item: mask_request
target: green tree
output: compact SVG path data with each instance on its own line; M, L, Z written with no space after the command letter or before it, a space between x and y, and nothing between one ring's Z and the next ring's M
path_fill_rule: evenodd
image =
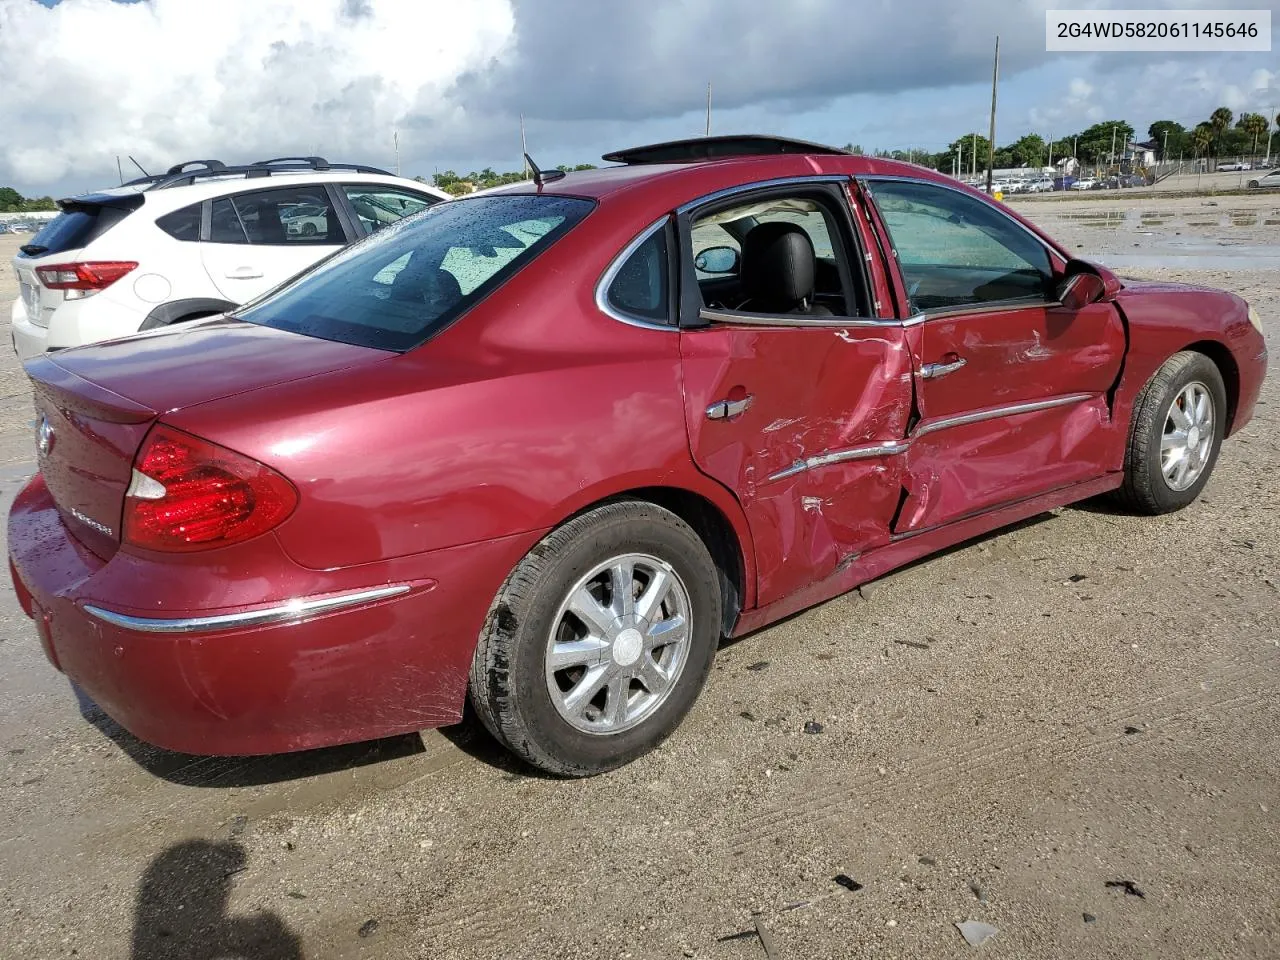
M1045 164L1046 150L1044 139L1035 134L1028 134L1020 138L1012 144L1002 149L1010 155L1012 161L1011 166L1041 167Z
M436 173L432 178L432 182L436 187L447 191L448 186L452 184L458 183L461 179L455 171L451 170L447 170L442 173Z
M14 188L6 186L7 187L0 187L0 212L17 212L21 210L24 198Z
M1184 152L1188 145L1188 135L1184 126L1172 120L1159 120L1152 123L1148 129L1148 136L1156 143L1158 156L1163 161L1169 158L1165 155L1166 148L1169 157L1176 156Z
M1236 125L1238 129L1251 138L1251 146L1250 155L1256 155L1258 142L1268 134L1270 125L1266 117L1258 113L1244 113L1238 119Z
M574 166L573 171L584 171L597 169L596 165L589 163L582 163Z
M861 145L850 142L844 145L843 150L847 153L860 156L864 154L864 151Z
M1206 156L1214 141L1214 130L1209 122L1201 122L1195 127L1190 136L1191 144L1195 156Z
M1133 138L1134 128L1123 120L1109 120L1098 123L1080 132L1078 136L1078 147L1079 159L1085 162L1097 164L1111 160L1113 146L1117 157L1122 154L1127 143Z
M48 196L37 198L32 198L24 200L20 209L24 212L40 212L57 210L57 206L54 200Z
M1221 152L1221 141L1226 130L1230 127L1233 117L1232 111L1225 107L1218 107L1210 116L1209 123L1214 135L1214 144L1218 148L1215 154Z

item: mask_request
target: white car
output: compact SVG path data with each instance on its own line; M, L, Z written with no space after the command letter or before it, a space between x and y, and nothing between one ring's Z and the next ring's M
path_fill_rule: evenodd
M1241 162L1235 162L1219 163L1215 169L1219 172L1227 172L1252 171L1252 164L1248 162L1239 161Z
M23 246L13 261L21 291L11 310L13 347L23 361L42 352L122 337L147 329L225 312L257 297L344 245L449 197L441 190L367 166L331 164L319 157L286 158L233 167L214 161L194 161L120 187L60 201L61 212Z
M1280 188L1280 170L1274 170L1255 179L1248 180L1247 188L1260 189L1273 189Z
M1081 178L1072 183L1069 189L1076 191L1081 191L1090 190L1094 188L1097 182L1095 178Z

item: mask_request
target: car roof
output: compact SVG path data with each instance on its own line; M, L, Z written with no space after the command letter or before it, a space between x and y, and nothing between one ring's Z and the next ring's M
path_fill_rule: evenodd
M377 174L335 169L326 171L304 170L276 170L268 177L247 177L238 173L229 173L223 176L207 176L188 184L180 184L158 189L148 189L148 183L131 183L60 200L60 206L100 203L104 198L129 197L141 194L148 208L157 211L167 211L212 198L275 188L335 182L374 184L405 187L442 199L450 199L448 194L429 184L389 174Z

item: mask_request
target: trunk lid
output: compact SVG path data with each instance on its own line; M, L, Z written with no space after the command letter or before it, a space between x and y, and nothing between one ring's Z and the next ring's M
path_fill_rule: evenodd
M347 367L392 358L394 353L318 339L234 320L219 318L166 328L121 340L34 357L24 365L35 393L39 467L69 530L98 555L107 558L118 548L126 492L130 484L135 457L151 424L166 412Z

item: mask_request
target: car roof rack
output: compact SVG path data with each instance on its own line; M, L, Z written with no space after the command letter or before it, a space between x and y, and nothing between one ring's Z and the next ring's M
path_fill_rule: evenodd
M125 185L144 185L145 190L156 190L189 185L201 179L227 177L255 178L304 171L327 172L336 170L390 176L389 172L380 168L359 164L332 163L321 156L279 157L241 165L228 165L216 160L194 160L174 165L163 174L144 176L130 181Z
M746 134L738 135L694 138L647 145L616 151L603 155L602 160L630 165L657 163L676 163L711 160L734 157L786 154L847 154L843 149L801 140L764 135Z

